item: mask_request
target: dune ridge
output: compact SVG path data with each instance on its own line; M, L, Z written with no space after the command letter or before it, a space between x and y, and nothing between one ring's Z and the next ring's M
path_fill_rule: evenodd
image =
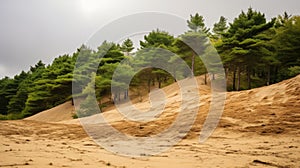
M210 88L201 84L203 79L198 76L200 97L200 102L195 104L199 109L194 125L188 134L183 140L165 152L151 157L122 157L109 152L96 144L85 132L77 120L72 119L71 115L75 111L70 102L65 103L52 109L45 111L24 120L14 121L0 121L0 140L0 167L88 167L125 167L129 168L148 167L252 167L300 167L300 75L273 85L244 91L234 92L228 92L224 111L218 127L207 141L199 144L198 138L209 108L211 99ZM137 137L154 135L166 129L176 118L180 104L180 94L176 83L162 89L168 99L165 110L153 121L143 123L128 121L114 109L97 115L102 115L110 122L112 126L126 134ZM145 101L134 105L142 110L149 107L149 102ZM95 116L91 116L85 120L95 121Z

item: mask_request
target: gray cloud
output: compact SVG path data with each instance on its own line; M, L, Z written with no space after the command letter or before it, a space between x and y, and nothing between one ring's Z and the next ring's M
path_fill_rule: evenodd
M189 0L185 1L159 0L128 0L126 1L112 0L27 0L0 0L0 7L0 78L7 76L13 76L23 70L28 70L30 66L41 60L48 64L57 56L74 52L79 46L87 41L91 35L103 26L120 17L140 12L153 11L168 13L177 15L184 18L188 19L190 14L197 12L201 14L205 17L207 25L212 26L214 22L218 21L218 18L222 15L226 17L231 21L243 10L247 10L250 6L260 11L265 13L268 19L276 16L286 11L291 14L295 15L299 14L299 2L296 0L287 0L283 2L278 0L206 0Z

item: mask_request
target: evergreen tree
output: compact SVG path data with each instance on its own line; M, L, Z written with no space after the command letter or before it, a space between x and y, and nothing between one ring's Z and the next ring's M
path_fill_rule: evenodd
M84 89L82 94L86 96L84 100L80 103L80 108L77 112L77 115L79 118L84 117L90 116L96 114L99 110L99 106L96 99L95 94L95 80L96 74L94 73L92 73L91 81L88 84Z
M201 61L199 56L202 56L205 52L209 44L209 40L205 33L199 32L186 32L186 33L182 35L176 40L175 45L176 45L178 49L177 53L187 62L191 69L192 75L193 76L194 76L196 71L198 70L198 71L197 75L206 73L206 70L204 66L203 67L203 62Z
M275 27L277 27L277 28L285 25L289 20L292 16L293 15L290 15L286 12L285 11L283 15L280 15L276 18Z
M124 52L126 56L129 56L130 52L134 49L133 43L129 38L127 39L123 42L121 46L121 50Z
M53 107L64 102L69 99L72 93L72 84L74 61L70 56L66 55L58 57L54 60L52 64L47 67L40 70L32 67L33 74L38 73L40 77L36 79L32 78L33 83L30 89L26 91L28 95L23 112L25 116L28 116L36 113ZM36 68L40 66L39 62ZM23 92L24 93L25 89Z
M148 35L144 36L144 41L140 41L141 48L144 49L142 48L156 47L165 48L172 45L174 41L174 37L167 32L166 31L162 31L157 29L157 30L150 32Z
M5 115L7 115L8 114L7 109L8 111L7 106L9 103L11 94L9 90L11 90L11 85L12 87L13 80L7 77L6 77L0 80L0 114Z
M17 113L21 113L22 111L25 107L25 103L28 97L29 88L30 82L30 75L29 75L23 71L22 71L20 75L23 79L24 80L20 81L19 85L18 85L16 94L12 96L7 107L8 111L8 113L12 113L16 114Z
M276 46L278 59L281 63L278 74L277 81L277 82L282 80L294 76L296 71L295 72L297 66L300 66L300 59L299 55L300 51L299 45L300 47L300 16L294 16L287 20L286 21L282 26L277 29L277 33L274 39L274 42ZM294 71L292 74L290 70ZM291 68L294 67L296 68Z
M156 81L159 88L176 80L186 78L191 71L195 75L205 74L205 84L207 71L211 72L212 80L222 65L217 56L216 50L212 47L211 42L216 47L222 58L226 72L228 82L232 84L232 90L238 90L267 85L292 77L300 73L300 60L299 56L300 50L300 16L292 16L285 13L270 21L266 21L264 14L249 8L247 12L242 12L228 27L225 17L221 16L219 21L213 25L213 37L205 25L203 16L197 14L191 15L187 22L189 30L176 38L165 31L155 30L144 36L144 40L140 42L141 48L131 58L129 53L134 49L131 39L126 39L121 45L105 41L94 51L83 44L72 56L67 55L59 56L47 67L41 60L27 72L22 72L12 78L6 77L0 80L0 119L17 119L29 116L53 107L74 97L85 98L80 105L79 117L89 116L97 113L99 102L104 95L114 97L114 101L120 102L123 93L125 101L128 97L128 88L127 84L130 77L136 72L138 72L129 84L139 91L147 88L150 92L151 84L155 87ZM181 64L183 60L190 66L190 70ZM151 67L153 64L164 68Z
M227 64L227 67L233 67L229 70L233 71L233 89L240 90L240 85L241 73L245 70L247 77L247 88L250 89L251 87L251 74L253 74L254 68L259 62L260 58L265 55L270 55L269 48L265 42L269 40L260 34L270 29L274 25L275 19L267 23L265 17L262 13L255 11L250 7L246 13L242 12L234 21L230 26L228 30L224 35L222 45L218 47L219 51L223 57L225 61L224 63ZM235 86L235 84L236 72L238 76L238 82L237 89Z
M215 23L213 28L213 32L214 34L213 38L218 39L220 39L223 34L225 33L228 28L227 23L227 19L225 17L221 16L218 23Z
M202 32L208 35L209 35L209 31L210 29L205 26L204 20L203 16L202 16L197 13L193 16L194 15L190 15L190 20L187 20L188 27L189 27L191 31L198 32Z
M207 71L206 70L202 61L199 56L203 56L204 53L209 44L209 40L208 37L210 36L209 29L205 25L203 16L202 16L197 13L194 16L190 14L190 20L187 21L190 31L186 32L182 35L181 34L175 43L175 44L178 49L178 54L188 63L191 68L192 76L196 75L195 74L199 75L201 74L205 74L205 84L207 83L206 76Z
M157 30L151 32L146 36L144 36L144 41L140 41L140 43L142 50L138 51L136 54L139 66L148 67L148 68L138 74L139 77L144 79L141 81L145 81L147 85L148 91L150 93L151 81L154 86L156 80L158 84L158 87L160 87L163 81L164 78L166 82L169 78L173 78L167 73L162 70L157 68L153 68L152 65L157 65L162 63L165 64L169 62L170 56L175 54L170 54L169 50L172 50L175 40L175 38L167 32L163 31L161 31L157 29Z

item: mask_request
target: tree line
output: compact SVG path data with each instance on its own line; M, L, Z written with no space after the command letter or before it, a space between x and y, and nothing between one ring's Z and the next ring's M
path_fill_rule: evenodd
M224 66L227 83L227 90L232 91L249 89L279 82L285 79L295 76L300 73L300 16L292 16L285 13L267 21L263 13L249 8L247 11L243 11L229 24L226 18L221 16L218 22L210 29L206 26L204 18L197 13L193 15L187 20L188 31L176 37L165 31L157 29L144 36L139 48L133 53L134 47L132 40L127 39L120 44L104 41L95 51L84 45L71 55L58 56L49 66L40 61L27 72L23 71L12 78L6 77L0 80L0 119L17 119L30 116L74 98L83 98L79 112L80 116L88 116L90 111L95 111L93 104L93 94L95 94L100 109L105 106L101 99L106 96L111 97L111 101L115 103L128 99L129 89L133 89L138 95L143 89L149 92L152 86L162 87L190 76L205 75L204 83L207 84L208 76L212 76L210 80L215 80L215 76L214 67ZM151 67L154 63L158 65L162 62L167 62L174 66L162 65L166 69ZM188 70L180 63L181 59L189 66ZM216 52L220 55L222 62L216 61ZM129 88L126 84L126 80L131 79ZM119 80L113 79L115 71ZM72 88L75 83L77 87ZM191 47L196 44L195 48Z

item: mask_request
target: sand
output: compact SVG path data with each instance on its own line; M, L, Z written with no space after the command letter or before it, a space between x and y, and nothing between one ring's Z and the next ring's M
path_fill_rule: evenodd
M201 101L190 106L199 106L196 120L190 132L178 143L165 152L156 155L144 157L130 157L120 156L105 150L91 139L86 133L77 120L73 120L74 107L68 102L57 107L38 114L24 120L10 121L0 121L0 167L104 167L127 168L186 167L258 167L300 167L300 76L270 86L244 91L227 93L225 109L219 124L208 140L203 143L199 143L199 135L206 117L211 99L209 86L200 85ZM152 121L143 123L130 121L113 109L102 114L115 128L126 134L138 137L143 136L152 136L168 128L178 115L181 95L176 83L163 89L167 99L165 110ZM134 106L145 111L151 104L146 100ZM97 116L92 116L84 119L97 123Z
M58 122L72 119L73 114L75 114L75 109L72 105L71 101L69 101L62 104L48 110L38 113L37 114L27 118L24 120L32 120L44 122Z

